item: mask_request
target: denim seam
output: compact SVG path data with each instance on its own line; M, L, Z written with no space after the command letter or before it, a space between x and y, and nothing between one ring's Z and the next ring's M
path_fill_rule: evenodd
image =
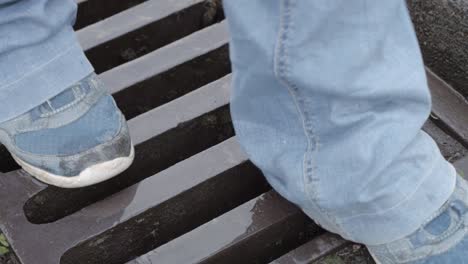
M280 2L280 8L282 9L280 12L280 24L276 47L275 50L274 67L274 71L277 78L287 89L293 100L301 120L303 124L303 132L306 137L308 142L307 151L308 152L312 149L312 145L311 140L307 133L305 129L305 122L306 122L304 117L296 95L293 91L293 89L297 89L288 81L286 76L287 68L286 64L287 64L285 45L284 45L287 40L288 21L290 24L289 15L290 17L289 11L290 12L289 6L290 0L284 0ZM302 179L304 188L304 192L308 193L306 189L305 179L306 175L305 170L306 157L307 153L305 153L303 157L303 175Z
M395 251L389 246L392 244L388 244L384 247L398 263L407 263L410 261L415 261L419 260L428 256L428 253L423 253L415 254L410 257L406 258L401 258L395 254L399 251ZM437 217L451 205L447 203L430 216L421 226L423 227L425 226ZM428 239L428 242L432 242L439 243L446 238L454 233L453 227L449 229L451 231L449 235L446 230L444 233L443 238L437 237L437 239ZM452 248L452 247L448 248L440 249L435 251L431 251L430 255L435 255L440 254L446 252ZM463 224L462 221L455 226L459 228ZM467 232L467 227L464 227L465 233ZM455 246L462 238L454 244ZM391 243L399 243L397 241Z
M314 170L316 170L316 165L311 163L312 153L317 153L319 145L318 137L313 130L313 119L307 116L304 110L304 100L300 98L300 92L298 86L292 82L290 77L287 48L287 43L294 24L291 19L292 13L293 0L282 0L280 3L280 23L274 57L274 72L276 77L279 81L288 91L293 100L302 123L304 135L307 139L307 149L303 156L302 167L303 171L302 180L302 184L304 187L304 191L321 212L325 214L328 220L332 220L335 225L339 226L339 223L323 208L318 203L319 199L318 194L309 192L307 186L313 184L317 187L318 177L314 177ZM340 228L343 234L346 235L344 229ZM312 188L317 191L319 188ZM310 183L306 183L310 180Z
M70 45L72 46L64 51L65 52L59 53L59 54L48 61L32 69L31 71L24 75L20 78L5 85L0 87L0 89L4 89L9 87L17 83L30 76L34 73L38 71L63 56L68 53L74 49L74 45Z

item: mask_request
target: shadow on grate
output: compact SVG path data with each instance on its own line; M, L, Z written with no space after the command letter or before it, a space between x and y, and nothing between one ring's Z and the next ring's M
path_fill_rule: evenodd
M167 131L144 142L137 144L135 148L135 161L129 169L120 175L108 181L93 186L70 190L53 187L49 187L37 194L27 201L24 208L27 218L33 223L37 224L55 221L88 205L155 174L193 155L234 136L234 132L230 120L228 108L226 106L189 121L180 124L176 127Z
M136 146L135 163L125 172L109 181L85 188L68 190L47 186L33 180L10 160L6 150L0 148L0 168L5 174L0 175L0 224L22 264L45 263L49 264L98 263L114 264L185 263L310 263L347 245L347 241L323 231L296 207L283 199L268 185L261 172L253 165L237 143L229 111L230 70L227 27L218 1L186 0L129 0L116 2L108 0L79 0L78 35L80 42L109 90L128 119L132 140ZM453 90L429 71L429 83L434 96L434 119L427 122L424 128L439 144L445 157L455 163L460 170L468 170L466 155L468 123L464 114L468 112L468 104Z
M269 188L260 172L251 164L251 163L247 162L241 164L214 177L148 210L134 218L115 227L87 241L80 244L66 252L62 258L61 263L123 263L149 251L179 236L233 208L261 194ZM119 249L125 247L125 252Z

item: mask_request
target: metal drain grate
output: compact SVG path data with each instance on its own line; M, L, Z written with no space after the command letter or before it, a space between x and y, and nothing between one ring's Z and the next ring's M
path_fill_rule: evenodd
M320 229L294 206L277 195L266 182L258 169L248 161L235 139L229 113L230 67L228 57L228 36L222 12L217 5L199 0L153 0L141 1L80 0L78 32L80 41L103 80L128 118L133 141L136 145L136 161L129 170L112 180L87 188L67 190L46 186L33 180L14 165L5 150L0 151L0 169L5 172L0 177L0 227L5 233L22 264L122 263L145 264L154 263L171 264L200 263L310 263L350 243ZM425 128L437 141L446 157L456 162L457 167L468 172L468 160L463 159L468 145L468 103L450 87L428 71L434 102L434 120L429 120Z

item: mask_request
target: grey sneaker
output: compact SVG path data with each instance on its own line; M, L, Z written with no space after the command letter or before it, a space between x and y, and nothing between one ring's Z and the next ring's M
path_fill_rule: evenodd
M50 99L41 105L18 117L0 124L0 142L5 145L19 165L26 171L41 181L53 185L66 188L75 188L94 184L108 179L118 174L130 166L134 157L134 152L125 118L117 107L113 99L104 89L97 77L93 74L60 94Z
M418 230L412 234L402 239L388 244L376 246L368 246L369 251L378 264L408 263L413 264L463 264L468 263L468 183L460 177L457 180L456 190L442 208Z

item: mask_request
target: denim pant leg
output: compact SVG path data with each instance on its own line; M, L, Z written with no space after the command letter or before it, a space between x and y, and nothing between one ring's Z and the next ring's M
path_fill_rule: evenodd
M0 0L0 122L10 119L29 110L64 90L93 72L93 68L86 58L76 38L72 25L75 19L77 6L74 0Z
M386 243L403 237L413 232L445 202L454 190L456 175L454 168L443 158L436 144L421 128L430 113L431 101L420 51L404 0L377 1L373 0L319 0L313 1L285 0L254 1L250 0L224 0L231 38L230 48L233 71L232 114L238 139L250 158L264 173L271 185L282 195L299 206L313 219L328 230L338 233L348 239L370 245Z

